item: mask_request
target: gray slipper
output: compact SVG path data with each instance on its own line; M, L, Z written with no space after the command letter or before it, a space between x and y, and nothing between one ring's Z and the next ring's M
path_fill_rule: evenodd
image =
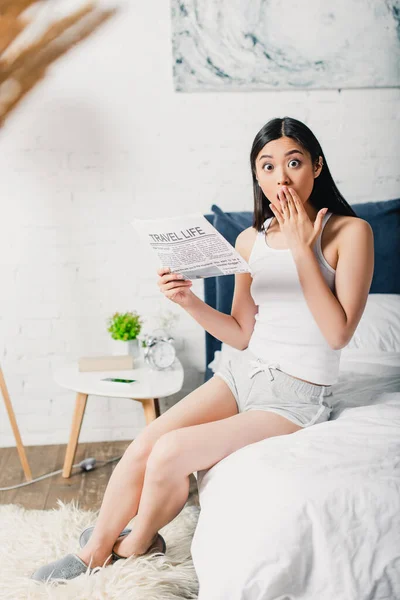
M41 567L32 574L31 578L37 581L60 580L66 580L73 579L85 573L89 570L89 574L92 571L76 554L69 554L64 557Z
M82 548L86 545L92 534L95 526L91 526L87 528L81 533L79 540L80 547ZM128 528L125 528L120 534L118 537L123 537L129 534L132 530Z

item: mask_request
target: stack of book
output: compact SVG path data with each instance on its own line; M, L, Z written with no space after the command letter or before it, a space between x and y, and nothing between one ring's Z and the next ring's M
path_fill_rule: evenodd
M111 355L109 356L99 356L81 357L78 362L80 372L99 371L108 371L129 370L134 368L135 358L131 355Z

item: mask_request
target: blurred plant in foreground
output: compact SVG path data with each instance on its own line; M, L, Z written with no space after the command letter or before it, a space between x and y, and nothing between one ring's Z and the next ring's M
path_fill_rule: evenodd
M100 9L93 3L89 3L48 25L39 37L24 44L19 43L35 18L34 9L40 6L48 6L50 11L55 5L54 0L0 0L0 127L5 119L26 94L30 90L44 77L49 66L57 59L87 37L116 12L116 8L106 9Z

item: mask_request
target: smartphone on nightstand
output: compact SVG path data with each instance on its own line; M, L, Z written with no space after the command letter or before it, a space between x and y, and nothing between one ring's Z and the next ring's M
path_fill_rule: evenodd
M104 378L106 379L102 379L102 381L116 382L123 383L132 383L138 380L123 379L119 378Z

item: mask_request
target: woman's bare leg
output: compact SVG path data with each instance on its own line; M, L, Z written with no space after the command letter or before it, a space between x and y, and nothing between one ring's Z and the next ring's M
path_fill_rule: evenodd
M159 438L166 433L177 429L227 418L238 413L236 402L232 393L226 383L220 377L212 377L211 379L192 392L147 426L130 445L112 473L105 492L100 511L92 536L86 545L77 555L87 564L91 563L92 567L103 565L109 556L120 532L137 513L142 492L147 462L152 449Z
M274 412L251 410L219 421L187 427L166 433L156 443L148 460L138 513L135 519L131 533L116 543L115 551L122 556L144 553L159 530L174 519L185 505L189 490L189 475L195 471L209 468L236 450L250 444L270 437L297 432L301 427Z

